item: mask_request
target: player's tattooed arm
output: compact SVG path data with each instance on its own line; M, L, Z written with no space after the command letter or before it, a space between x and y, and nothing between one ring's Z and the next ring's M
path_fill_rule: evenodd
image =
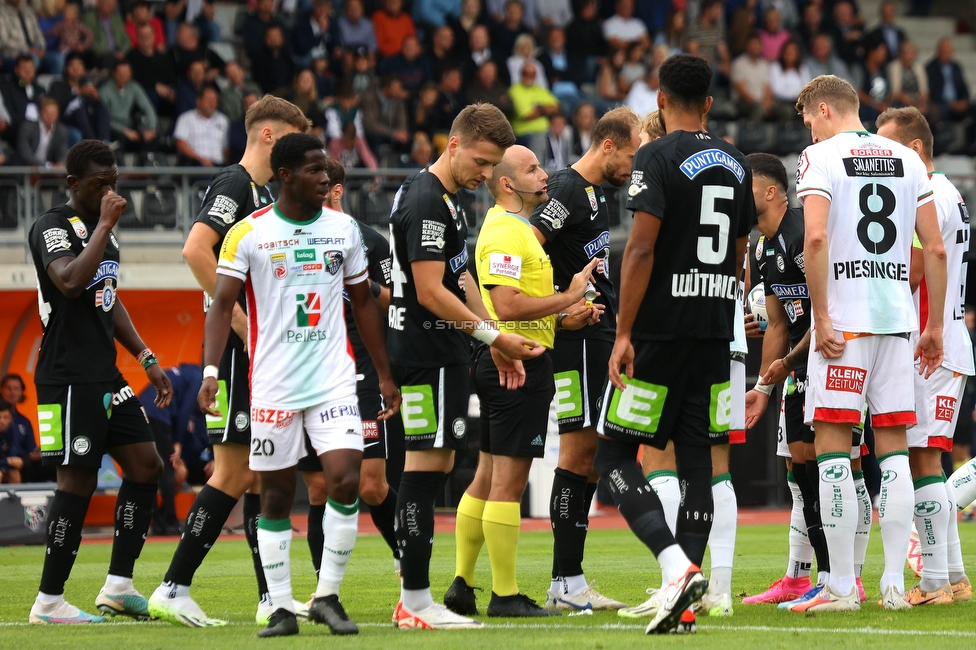
M112 309L114 334L117 341L134 357L138 357L147 347L132 323L127 311L121 301L117 299ZM171 382L158 363L153 363L146 368L147 375L157 392L157 396L155 402L156 406L163 407L168 406L172 399L173 394Z

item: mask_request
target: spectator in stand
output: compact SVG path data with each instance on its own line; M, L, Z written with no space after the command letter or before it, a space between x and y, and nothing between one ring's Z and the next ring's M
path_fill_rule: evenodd
M89 50L95 58L94 63L95 67L106 68L111 68L115 61L122 60L132 47L130 39L126 31L122 16L117 12L117 0L95 0L94 8L85 12L82 17L82 21L92 31L93 39Z
M887 47L883 39L878 39L866 42L866 49L865 58L861 68L861 83L857 89L860 103L859 117L861 121L873 124L879 115L890 106L892 97L891 86L887 76L887 62L888 58Z
M9 484L22 484L22 476L21 471L25 464L24 457L29 453L18 445L15 436L15 430L13 426L13 405L5 399L0 399L0 483Z
M701 56L710 62L715 60L719 44L725 42L725 28L722 4L720 0L703 0L701 7L701 13L697 22L688 30L687 40L696 40Z
M550 117L560 112L559 100L550 92L536 84L536 79L539 74L535 64L527 63L522 69L520 81L512 85L509 92L513 105L513 115L511 123L517 141L533 150L539 156L545 149L544 137L549 128Z
M282 27L281 23L276 19L273 12L275 0L258 0L254 10L249 13L241 25L240 34L246 52L252 63L264 55L265 34L268 28L274 26Z
M798 115L795 106L801 90L812 78L808 69L802 61L799 44L795 40L790 40L783 46L779 59L770 65L769 74L771 92L775 101L774 114L778 120L786 122L797 121Z
M192 110L196 107L199 94L207 84L206 71L206 65L204 61L198 59L190 64L185 77L181 78L176 87L175 112L177 117Z
M246 78L243 68L236 62L231 61L225 66L224 75L227 81L225 89L221 92L218 107L219 111L227 116L228 120L233 123L243 118L245 112L244 99L249 94L261 95L261 90L258 84Z
M118 142L123 151L144 154L154 149L157 139L157 115L153 106L147 95L140 85L132 80L131 66L126 60L116 61L110 78L99 89L99 95L109 114L112 141Z
M294 75L295 67L284 39L283 28L277 25L271 25L266 31L263 38L264 48L260 56L256 59L252 59L251 71L252 77L265 93L271 93L277 88L290 82Z
M572 68L566 46L566 38L565 31L559 27L554 27L549 30L544 51L538 57L543 70L550 89L560 100L566 111L571 111L581 96L579 71Z
M643 21L634 16L634 0L615 0L615 14L603 22L602 33L611 48L627 48L633 43L640 42L647 50L651 43L647 28Z
M753 33L747 41L745 52L734 60L731 69L732 99L740 116L748 120L757 121L769 116L775 104L770 86L770 64L762 55L762 44L758 34Z
M157 17L152 15L149 4L146 0L136 0L132 5L131 11L125 25L125 29L129 36L133 48L138 47L137 28L143 24L147 24L151 27L153 35L153 48L158 52L163 52L166 48L166 41L163 29L162 21Z
M543 154L540 158L543 168L550 174L566 167L578 160L578 157L574 155L574 141L573 130L564 114L560 112L550 117L550 124L545 136L545 140Z
M36 441L32 424L29 418L19 412L17 405L25 402L25 383L19 374L9 373L0 380L0 396L12 405L12 428L15 442L21 449L26 451L25 466L21 471L23 482L48 482L56 480L56 472L54 467L42 467L40 452Z
M432 141L436 136L438 121L438 99L439 95L436 83L430 82L423 85L418 93L411 115L413 119L412 131L425 133Z
M483 25L475 25L468 35L468 42L467 53L463 58L460 67L463 79L469 82L474 79L477 69L485 62L494 58L494 53L491 48L488 28Z
M622 93L627 94L634 82L644 79L648 71L645 61L646 57L646 51L640 43L633 43L628 48L625 55L625 61L621 68L618 82Z
M536 8L541 26L545 30L550 30L554 28L566 29L573 19L574 15L571 0L536 0Z
M48 93L58 101L61 120L68 130L69 138L69 147L83 139L98 139L106 142L110 140L110 123L108 111L100 99L98 91L88 76L82 54L72 53L67 56L62 77L52 82Z
M204 0L194 5L199 8L199 13L194 17L188 7L185 20L192 23L199 31L201 41L205 45L220 42L222 38L219 24L215 21L215 8L212 0Z
M461 12L461 0L414 0L412 13L416 26L429 34L437 28L446 24L449 16L458 17Z
M363 0L345 0L344 12L337 20L338 30L343 48L353 50L360 46L365 47L372 56L377 50L377 39L372 21L364 13Z
M58 103L54 98L46 97L41 102L39 120L35 122L25 122L18 133L17 144L17 153L20 164L40 167L63 166L66 160L68 148L68 135L66 127L58 121L59 113Z
M438 86L437 113L436 129L441 132L448 132L454 120L461 111L468 105L468 101L463 92L461 75L459 69L453 68L445 71Z
M669 55L676 54L684 52L684 46L686 38L687 26L686 14L682 11L674 10L669 13L663 32L655 38L655 45L665 45L668 49ZM753 14L753 21L751 24L755 25L755 18Z
M534 33L538 30L539 22L536 0L518 0L522 6L522 23L529 30ZM484 0L485 4L485 12L490 22L500 23L504 22L507 9L508 0Z
M813 48L813 41L815 37L821 34L826 34L828 27L824 19L823 12L823 6L814 2L810 2L803 7L801 24L798 26L797 32L801 45L805 53L810 53Z
M320 138L324 132L325 122L325 103L319 98L314 73L310 70L302 70L296 74L292 85L286 88L280 88L274 94L291 102L297 106L309 120L311 124L310 133Z
M247 144L247 135L245 127L244 116L248 108L260 98L260 93L246 93L243 97L243 111L240 118L231 123L228 138L229 157L227 163L234 164L240 162Z
M201 42L199 28L189 23L180 23L176 33L176 42L169 48L169 55L172 59L176 74L180 77L185 76L191 63L195 61L205 61L206 78L208 82L213 82L224 67L224 62L216 53Z
M357 136L364 136L364 130L361 111L359 104L359 98L354 92L350 83L346 81L339 85L336 95L336 101L326 109L326 136L329 141L341 137L345 124L350 123L354 124Z
M400 79L404 89L410 97L414 97L422 85L432 79L432 74L429 62L422 54L422 50L416 36L409 36L404 38L402 52L394 57L384 60L380 65L378 71L381 75L393 75Z
M167 46L173 45L176 41L176 34L179 25L185 21L187 0L165 0L161 17Z
M14 76L8 79L0 78L0 95L10 117L9 128L3 133L11 146L16 144L16 135L25 121L37 121L39 112L39 103L45 92L36 81L36 69L33 59L30 54L24 54L17 58L14 67Z
M151 24L146 21L136 27L136 47L130 51L126 57L132 68L133 79L143 87L153 104L158 114L173 116L175 109L177 77L173 58L156 48L156 35Z
M811 53L805 60L809 72L813 78L822 75L834 75L844 79L856 86L855 80L848 65L838 56L833 52L833 43L831 37L824 32L814 37L811 46Z
M499 22L492 22L491 26L490 39L495 55L499 57L506 57L513 53L519 36L530 33L523 21L524 11L524 6L520 0L510 0L506 3L504 19ZM518 75L511 77L512 81L518 80Z
M881 3L879 9L880 21L879 25L865 36L866 41L873 42L879 39L883 40L887 46L889 54L889 59L886 64L894 60L901 50L901 45L908 40L904 32L895 25L896 16L896 7L894 2L888 0Z
M329 144L327 150L329 156L340 162L346 169L357 168L378 169L378 163L366 140L361 135L357 135L354 123L348 122L343 127L341 136L332 140Z
M41 59L45 54L46 48L44 35L39 25L37 17L27 0L4 0L0 5L0 66L7 71L12 70L19 56L28 55L32 57L36 66L40 65Z
M660 87L660 82L657 69L648 69L644 78L636 80L631 86L624 103L642 118L648 114L658 110L658 95Z
M858 65L864 57L863 33L858 24L853 5L845 0L841 0L833 5L833 24L830 33L836 53L850 67Z
M389 146L396 152L406 152L410 145L406 101L406 94L399 79L391 75L380 77L379 83L363 95L361 103L365 136L368 143L373 151L380 152L383 146Z
M445 71L450 68L456 68L458 64L456 56L454 53L454 32L449 26L443 26L436 29L433 35L430 52L427 57L434 79L440 79Z
M319 97L326 105L331 104L335 96L335 84L328 66L330 60L323 58L318 59L313 59L309 68L313 74L315 80L316 90Z
M775 8L779 13L781 23L786 30L793 32L797 28L800 22L800 14L797 0L761 0L760 8L763 13L770 8Z
M93 40L92 31L80 19L80 11L77 4L68 3L64 6L63 13L64 19L53 28L53 33L57 40L57 49L66 57L71 53L86 53Z
M54 29L63 22L66 0L41 0L35 3L37 22L39 28L43 36L45 53L38 68L49 74L58 75L62 73L64 57L58 46L58 39Z
M180 115L176 122L174 133L176 148L183 164L208 167L223 167L228 156L229 119L217 110L219 97L217 89L209 84L201 90L197 98L195 110L188 111Z
M781 22L779 11L774 8L770 8L765 11L763 18L763 28L759 30L759 36L762 43L763 57L771 63L779 59L781 53L784 46L791 38L790 32L784 28Z
M292 48L295 61L299 67L306 67L310 65L312 60L333 57L340 57L338 28L332 21L330 15L333 6L329 0L317 0L308 12L298 17L292 31Z
M542 88L549 89L543 66L535 57L536 43L534 37L529 33L519 35L515 42L512 52L512 55L507 58L506 65L510 79L520 79L523 66L527 63L532 63L539 72L536 84Z
M943 37L938 43L935 58L925 66L933 112L938 119L961 120L969 116L970 112L969 90L960 64L954 60L954 46L951 37Z
M416 29L412 19L409 14L403 12L403 0L384 0L383 7L372 15L372 21L379 53L384 57L393 57L401 52L404 38L416 35Z
M758 0L747 0L735 9L732 15L727 32L729 49L733 58L738 56L744 52L748 36L757 29L757 22Z
M358 46L354 55L352 69L348 77L355 93L361 97L375 85L377 78L373 63L374 59L369 52L364 46Z
M455 53L460 58L466 58L470 53L469 47L472 31L479 26L486 26L487 23L481 0L462 0L460 16L448 16L447 25L451 27L454 32Z
M619 83L621 70L626 58L625 50L615 49L611 53L607 60L601 63L596 81L598 96L602 101L603 112L618 103L622 102L626 96L621 90Z
M596 78L599 58L604 57L607 52L606 42L603 36L602 25L598 15L598 6L596 0L583 0L578 12L567 29L567 50L569 54L572 66L580 70L580 83L593 82Z
M512 103L508 93L508 86L498 79L497 64L491 60L487 60L478 68L473 80L464 89L469 102L474 103L480 102L493 104L509 117L512 113Z
M400 167L413 169L426 167L434 161L434 150L431 142L428 136L422 132L417 132L413 137L409 155L401 155L400 160Z
M917 48L913 42L907 40L901 43L899 58L888 64L887 73L891 85L892 101L893 106L902 107L913 106L919 109L923 114L927 114L929 110L929 90L927 76L923 67L917 59Z

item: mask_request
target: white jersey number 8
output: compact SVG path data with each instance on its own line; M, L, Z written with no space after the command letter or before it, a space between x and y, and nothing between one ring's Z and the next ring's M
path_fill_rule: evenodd
M880 255L887 253L893 246L897 237L897 229L895 223L889 219L896 209L896 198L891 189L881 184L872 183L862 187L859 196L859 208L863 216L857 224L857 235L861 244L869 253ZM879 241L874 239L878 234L882 235Z

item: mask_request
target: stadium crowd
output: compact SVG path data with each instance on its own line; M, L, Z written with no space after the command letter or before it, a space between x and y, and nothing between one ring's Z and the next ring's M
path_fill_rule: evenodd
M720 133L724 122L739 120L748 131L772 122L797 122L793 104L805 82L827 72L849 80L859 91L862 121L871 122L888 106L917 106L934 123L971 120L970 92L947 36L929 61L896 24L895 2L882 3L878 20L861 14L854 0L315 0L252 0L238 9L232 34L221 29L211 0L30 0L1 0L0 11L0 165L63 165L69 147L84 137L107 141L132 164L228 165L239 160L244 147L243 111L265 92L291 100L305 112L329 153L348 168L423 167L444 147L451 122L467 104L485 100L501 108L510 119L516 136L552 171L573 162L588 148L596 119L612 106L623 103L642 116L657 108L658 68L667 56L684 51L704 57L714 69L712 121ZM912 2L913 11L925 14L932 2ZM797 152L806 142L783 145Z

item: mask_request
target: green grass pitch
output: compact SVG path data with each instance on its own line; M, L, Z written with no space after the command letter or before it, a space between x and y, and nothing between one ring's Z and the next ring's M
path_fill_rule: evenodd
M971 645L976 638L976 602L887 613L877 606L878 584L883 562L880 533L875 523L863 576L869 599L858 613L798 615L768 606L741 606L742 593L756 593L781 576L787 561L787 526L752 526L739 528L733 583L736 604L734 617L719 619L699 617L697 636L645 637L641 621L621 619L611 612L547 619L486 619L485 630L445 632L398 631L389 620L399 592L389 552L379 535L361 537L352 556L342 594L348 613L362 627L358 637L331 637L326 627L303 623L299 637L257 640L254 619L257 591L244 541L218 541L197 576L191 593L209 615L230 620L232 625L220 628L186 629L159 622L134 623L125 618L94 626L27 626L27 615L36 592L43 555L43 547L0 547L3 577L0 592L0 648L141 649L274 647L279 648L448 648L510 650L529 648L611 649L638 647L754 648L842 648L851 647L920 648ZM628 530L590 532L584 569L603 593L633 604L645 599L644 588L660 584L656 561ZM70 601L90 612L108 566L110 544L85 544L81 549L65 594ZM520 590L540 600L548 587L551 562L551 533L523 533L518 558ZM169 542L149 542L136 566L135 584L147 597L165 573L175 545ZM431 568L434 599L441 597L453 576L454 548L452 535L437 535ZM292 567L296 598L305 599L315 586L305 538L294 538ZM968 568L976 575L976 524L962 522L959 527ZM484 614L491 585L486 551L482 552L478 574L479 606ZM906 585L914 585L914 577L906 570Z

